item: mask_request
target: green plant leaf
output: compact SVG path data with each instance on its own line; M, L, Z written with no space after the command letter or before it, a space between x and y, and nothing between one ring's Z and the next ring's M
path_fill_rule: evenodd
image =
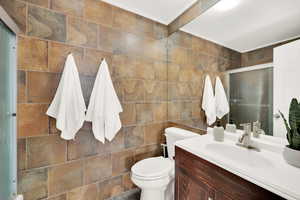
M279 110L279 114L280 114L282 119L283 119L287 132L291 132L289 131L291 130L287 121L283 113Z
M298 107L298 102L296 98L293 98L290 104L289 113L289 124L291 129L293 130L297 130L297 122L299 122L300 124L300 117L298 109L299 105Z
M300 135L295 135L294 133L292 140L292 146L290 143L290 146L291 148L296 150L300 150Z
M296 117L297 123L296 128L297 126L296 133L300 138L300 101L297 107Z
M300 104L296 98L293 98L290 104L289 113L289 123L286 119L282 112L280 110L279 112L284 122L287 132L287 139L289 143L289 147L293 149L300 150Z
M290 132L287 133L287 138L289 143L292 148L294 144L292 143L294 143L293 140L294 134L294 130L292 129L291 128Z
M283 113L279 110L279 114L280 114L282 119L283 119L287 132L287 139L290 145L292 145L292 132L291 128L290 128L288 123Z

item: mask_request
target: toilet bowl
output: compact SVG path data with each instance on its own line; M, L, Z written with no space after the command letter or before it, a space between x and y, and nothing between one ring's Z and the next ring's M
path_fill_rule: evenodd
M141 188L141 200L170 200L174 198L168 196L173 196L173 192L166 189L174 187L168 185L173 182L174 176L174 161L170 159L161 157L153 157L142 160L138 162L132 167L131 172L131 178L134 184ZM165 197L169 197L168 199Z
M198 136L200 136L192 132L177 128L166 128L165 133L168 149L169 158L159 157L153 157L142 160L133 165L131 169L131 179L134 184L138 186L141 190L141 196L140 200L174 200L174 194L175 172L175 166L173 158L175 155L175 143L176 141Z

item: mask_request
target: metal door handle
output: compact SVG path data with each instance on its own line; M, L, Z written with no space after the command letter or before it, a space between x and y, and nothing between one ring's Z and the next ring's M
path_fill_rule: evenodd
M9 116L16 117L17 114L15 113L6 112L6 115Z
M281 117L280 114L276 113L275 115L274 113L274 118L277 119L279 119Z

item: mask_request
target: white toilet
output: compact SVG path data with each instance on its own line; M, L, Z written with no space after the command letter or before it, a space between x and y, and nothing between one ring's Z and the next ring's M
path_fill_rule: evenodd
M167 128L165 131L166 140L167 144L169 158L157 157L148 158L140 161L133 165L131 169L131 178L134 184L136 184L141 190L141 196L140 200L174 200L174 184L175 166L173 158L175 155L175 141L181 140L197 136L200 136L197 134L192 132L177 128Z

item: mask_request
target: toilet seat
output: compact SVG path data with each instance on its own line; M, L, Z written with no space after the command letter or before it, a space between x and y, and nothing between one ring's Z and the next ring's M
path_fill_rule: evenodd
M174 168L174 162L173 162L169 159L161 157L151 157L153 158L148 158L140 161L135 164L131 169L132 173L132 177L142 180L155 180L170 176L170 174Z

